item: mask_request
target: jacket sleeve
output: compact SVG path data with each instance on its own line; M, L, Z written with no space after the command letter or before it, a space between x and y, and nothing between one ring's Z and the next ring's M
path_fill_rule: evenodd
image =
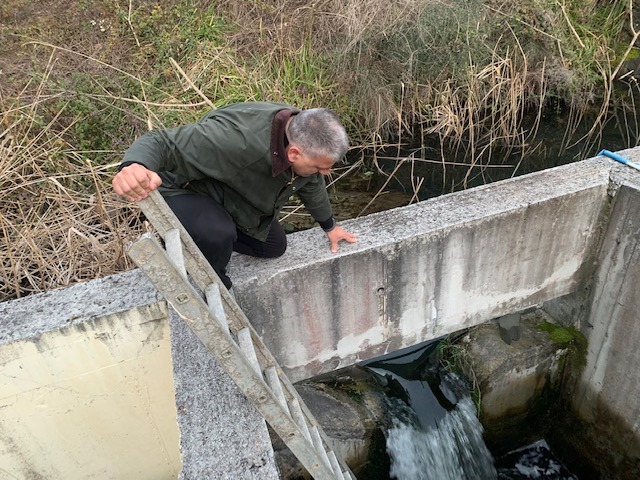
M314 174L312 179L308 182L298 191L298 195L313 218L318 222L322 222L332 218L332 210L325 184L324 176L320 174Z
M224 156L223 146L227 143L218 130L206 123L196 123L165 130L156 130L145 133L134 142L125 153L123 163L140 163L152 171L159 172L168 171L179 175L189 180L196 180L209 177L224 181L226 175L232 175L231 171L225 172L224 166L218 160Z

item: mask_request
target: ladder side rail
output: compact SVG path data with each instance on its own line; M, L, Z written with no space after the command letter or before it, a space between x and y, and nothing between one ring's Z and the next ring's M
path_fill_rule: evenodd
M159 192L156 190L149 192L149 196L138 203L145 216L165 242L167 233L173 229L178 229L184 247L183 254L187 271L200 290L204 292L210 284L217 284L223 301L229 310L227 314L230 327L234 334L246 326L235 321L243 316L242 311L233 299L213 268L203 255L193 239L175 215Z
M332 451L334 447L331 439L327 436L319 423L315 418L313 414L308 408L291 382L269 350L264 344L251 325L243 329L251 335L251 339L255 347L256 354L260 357L259 361L264 373L269 372L271 379L268 383L277 393L277 397L282 401L284 395L284 402L288 406L295 402L299 411L296 416L288 407L287 409L296 421L296 423L305 435L311 429L316 428L318 435L316 442L322 441L324 445L323 451L325 450ZM341 457L337 459L343 470L350 471L348 467ZM276 378L280 385L276 386ZM281 390L277 391L279 386Z
M215 316L200 294L189 282L184 279L176 266L151 234L145 234L129 247L128 253L134 261L147 275L155 286L217 360L238 386L250 399L265 419L282 439L310 473L318 480L331 480L335 478L332 466L325 461L326 453L323 448L321 457L313 442L309 442L300 428L266 382L250 363L224 326Z
M270 370L275 371L284 395L286 403L288 404L301 397L270 351L264 344L249 322L247 321L248 325L246 329L249 333L254 344L259 363L262 367L263 371ZM311 411L309 410L304 401L299 401L299 407L302 414L302 419L306 421L307 429L317 428L319 436L323 443L326 450L333 450L333 442L325 433ZM349 470L349 468L343 460L339 457L338 461L341 465L343 470ZM300 427L304 432L305 427Z
M320 438L324 444L326 449L330 451L334 451L333 442L325 433L324 430L309 409L304 401L300 401L297 407L299 408L303 418L306 419L309 430L316 427ZM279 366L280 365L276 363L275 367L280 379L284 391L291 395L291 392L296 392L292 395L295 399L300 397L297 391L289 379ZM350 472L350 469L341 457L337 458L338 462L342 467L343 472L344 471Z

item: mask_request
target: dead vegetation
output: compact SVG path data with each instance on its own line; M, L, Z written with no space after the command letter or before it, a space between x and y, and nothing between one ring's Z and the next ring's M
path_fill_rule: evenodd
M361 185L381 176L377 187L385 187L392 181L403 181L410 201L417 201L425 188L441 182L440 191L449 191L492 180L492 171L508 169L506 176L518 173L529 152L541 148L535 136L549 108L568 111L564 146L580 142L586 152L599 143L603 125L615 120L624 126L629 145L637 143L638 124L632 100L639 86L624 64L635 55L636 32L633 1L532 2L416 0L320 0L315 2L268 0L246 2L201 0L82 2L7 0L0 7L0 211L0 302L131 268L122 247L146 228L136 207L124 204L111 193L110 180L125 148L144 131L192 121L209 109L236 101L258 100L279 101L303 107L322 105L333 109L345 120L354 144L350 163L334 176L338 188L356 175ZM416 175L413 170L428 164L437 168L438 179ZM357 211L368 214L385 191L381 188ZM591 110L596 112L591 130L580 134L578 127ZM293 204L286 209L288 217L301 215ZM420 146L408 154L403 149L409 143Z
M0 118L2 129L0 136L0 242L0 301L50 289L128 269L132 265L123 252L124 244L145 229L144 223L136 221L137 211L123 207L122 202L109 192L108 185L112 175L112 165L94 166L83 154L64 141L63 132L56 131L52 123L40 125L36 102L5 111Z

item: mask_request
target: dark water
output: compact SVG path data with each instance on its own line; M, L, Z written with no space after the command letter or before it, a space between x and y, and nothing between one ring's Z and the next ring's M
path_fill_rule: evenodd
M398 146L384 148L372 155L376 164L385 174L378 178L378 188L384 184L387 190L398 190L415 196L419 201L444 194L586 159L595 156L603 149L615 151L637 146L640 129L638 122L640 113L612 109L600 128L591 131L597 120L595 113L586 114L578 123L569 113L549 109L536 127L532 116L525 118L521 126L523 145L517 148L509 147L496 142L489 146L476 146L472 154L470 142L464 142L454 151L437 137L428 137L401 142ZM420 188L415 192L421 178Z
M495 460L482 439L483 428L476 415L476 409L471 399L468 386L454 374L444 372L439 368L437 354L438 340L420 346L399 351L364 364L388 390L387 411L390 418L386 434L387 451L391 463L389 478L400 480L521 480L529 479L553 480L580 480L568 471L543 439L526 446L517 448Z

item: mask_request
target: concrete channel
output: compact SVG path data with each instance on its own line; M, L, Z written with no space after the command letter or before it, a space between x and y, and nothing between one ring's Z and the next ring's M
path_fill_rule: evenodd
M599 157L344 222L360 238L356 245L342 245L339 254L330 254L323 233L316 229L289 235L289 252L278 260L258 260L236 255L230 268L237 299L284 369L294 382L586 290L583 316L563 315L589 339L589 353L573 407L583 419L594 422L603 411L618 418L627 453L640 459L640 369L630 367L640 364L640 175L628 167ZM138 270L0 304L0 478L196 479L276 479L278 474L265 424L245 398ZM618 152L638 164L640 148Z

